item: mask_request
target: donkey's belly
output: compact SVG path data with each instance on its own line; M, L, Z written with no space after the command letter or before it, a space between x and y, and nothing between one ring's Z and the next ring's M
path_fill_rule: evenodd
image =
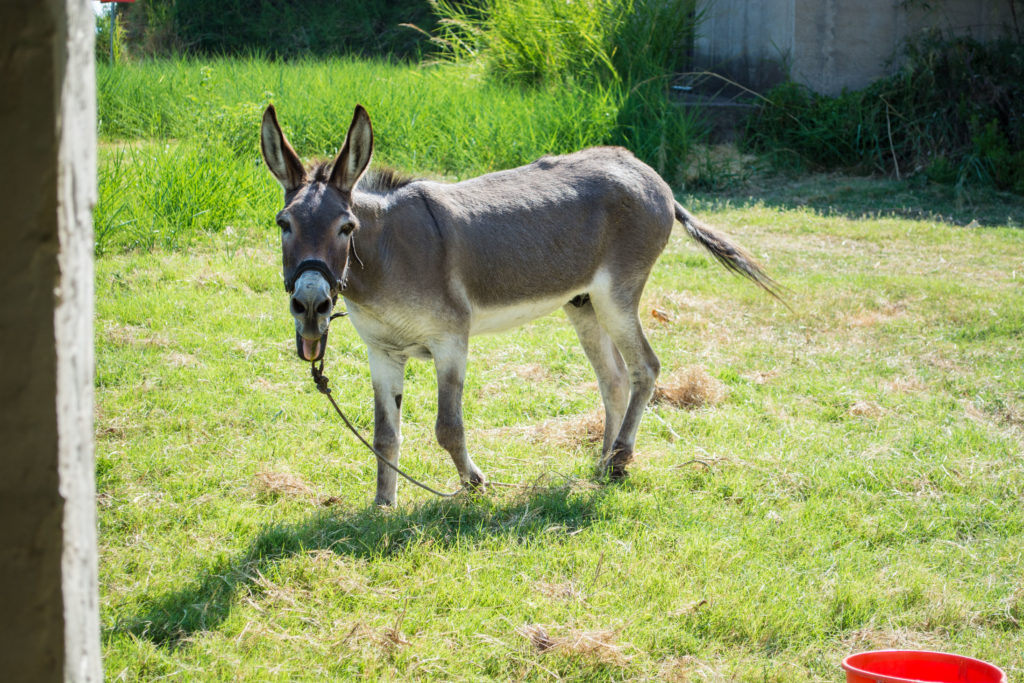
M551 313L570 301L574 297L585 292L570 292L535 300L518 302L501 307L493 306L475 308L472 314L470 324L470 335L499 332L520 326L530 321Z

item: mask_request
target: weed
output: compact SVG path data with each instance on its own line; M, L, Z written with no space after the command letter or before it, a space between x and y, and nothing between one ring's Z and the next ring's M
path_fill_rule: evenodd
M969 38L947 38L934 32L907 42L903 67L895 75L878 81L862 91L846 92L836 98L818 95L790 82L768 92L767 102L750 121L743 140L746 147L767 155L780 166L884 173L902 177L922 173L930 180L960 185L984 184L1024 193L1024 108L1024 41L1005 39L984 44Z

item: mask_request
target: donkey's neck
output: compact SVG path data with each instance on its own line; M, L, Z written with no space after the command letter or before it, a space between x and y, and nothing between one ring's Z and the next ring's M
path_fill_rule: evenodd
M395 201L394 196L371 193L357 193L353 203L352 210L359 220L359 228L353 234L350 248L348 284L344 293L345 298L360 304L370 303L387 283L387 276L394 240L399 237L393 227L392 208Z
M397 297L407 296L413 291L436 281L435 270L441 266L444 249L440 231L433 216L426 210L422 190L413 182L386 195L369 194L358 196L353 204L353 211L359 219L360 227L353 235L354 250L350 252L348 286L344 293L345 298L361 305L372 305L374 301L392 300Z

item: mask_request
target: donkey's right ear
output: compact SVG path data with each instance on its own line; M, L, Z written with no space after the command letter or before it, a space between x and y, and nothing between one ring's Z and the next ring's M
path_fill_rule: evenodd
M270 171L287 192L301 186L305 176L305 172L299 157L286 139L279 125L273 105L269 105L263 116L260 137L260 146L263 157Z

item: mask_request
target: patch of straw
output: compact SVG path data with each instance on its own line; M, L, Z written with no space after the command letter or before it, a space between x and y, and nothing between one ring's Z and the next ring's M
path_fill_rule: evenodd
M288 496L299 496L308 495L313 491L301 478L293 474L285 472L260 471L254 476L254 485L261 493L277 496L283 495Z
M876 418L880 417L885 413L885 409L875 402L863 400L857 400L850 408L848 412L851 416L870 418Z
M574 447L582 445L600 444L603 439L603 410L596 409L587 413L553 418L534 424L526 424L489 430L484 430L488 436L507 436L525 438L533 443L544 443L559 447Z
M106 336L113 344L164 348L170 346L170 342L166 335L154 332L147 328L133 325L112 323L106 326L105 331Z
M574 581L567 582L555 583L543 581L538 581L534 583L534 588L541 594L550 599L575 600L583 600L583 595L582 590Z
M658 384L653 395L652 401L656 403L666 403L678 408L690 409L719 404L727 394L727 386L709 374L706 369L701 366L690 366L674 373L662 384Z
M542 653L557 652L565 655L582 657L608 664L623 665L631 659L624 653L624 646L616 642L618 634L616 630L591 630L569 629L567 635L550 635L549 627L539 624L526 624L517 628L516 632L528 640L533 648Z
M911 393L924 391L927 388L925 384L915 377L898 377L884 385L887 390L894 393Z
M850 653L859 651L889 649L935 649L939 644L939 638L933 634L903 629L886 629L865 628L852 632L842 639L842 650Z

